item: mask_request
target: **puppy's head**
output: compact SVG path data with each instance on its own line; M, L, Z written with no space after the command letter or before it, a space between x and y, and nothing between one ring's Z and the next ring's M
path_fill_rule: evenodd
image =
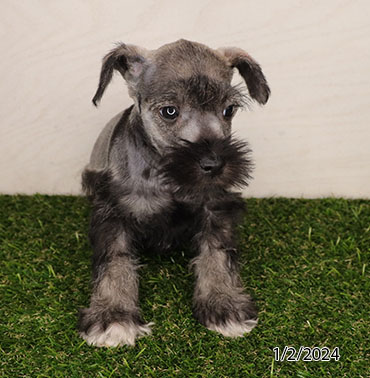
M145 50L136 46L120 44L104 57L99 85L92 102L97 105L112 77L114 70L120 72L128 84L129 92L135 103L136 111L140 114L144 128L152 144L162 156L170 152L175 159L174 149L192 148L195 155L199 154L199 164L208 177L223 171L226 163L222 158L221 145L225 151L237 146L230 138L232 120L237 110L251 99L263 105L267 102L270 92L268 85L260 67L246 52L237 48L222 48L215 50L201 44L184 40L180 40L152 51ZM238 69L248 88L249 96L242 92L240 86L231 86L234 68Z

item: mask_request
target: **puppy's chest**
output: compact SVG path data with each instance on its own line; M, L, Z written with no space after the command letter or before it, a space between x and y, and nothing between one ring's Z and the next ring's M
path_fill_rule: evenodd
M132 175L127 178L122 188L122 195L120 201L125 213L130 215L135 223L139 224L143 228L147 234L152 234L151 238L155 236L164 239L170 235L178 235L192 228L201 213L201 206L190 202L186 202L176 196L172 187L161 179L160 175L156 175L152 169L152 174L145 178L143 174L137 175Z
M125 212L127 212L142 225L158 225L159 228L166 228L167 232L178 228L182 228L182 224L193 223L196 214L200 214L200 206L195 206L189 203L185 203L175 196L172 190L162 182L158 181L142 181L138 180L128 186L123 192L120 201L124 208Z
M169 193L154 186L142 185L136 185L131 188L129 192L121 197L121 202L130 214L131 214L140 221L151 218L156 214L159 214L169 210L172 206L173 199Z
M164 209L160 212L154 214L138 224L141 231L139 239L146 248L153 249L158 252L166 252L171 249L180 245L189 243L200 228L199 222L201 218L199 208L197 212L195 208L183 202L173 201L170 207Z

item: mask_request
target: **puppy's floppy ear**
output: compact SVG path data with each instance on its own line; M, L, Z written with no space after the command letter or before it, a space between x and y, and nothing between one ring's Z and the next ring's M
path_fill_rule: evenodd
M133 95L135 85L139 77L142 72L145 61L145 50L133 45L127 45L123 43L119 43L116 48L110 51L103 59L98 88L92 100L95 106L97 106L103 95L105 90L112 78L114 70L120 72L123 77L127 82L129 86L130 95Z
M258 63L247 53L243 50L238 48L233 47L219 48L218 50L226 59L228 63L231 67L236 67L246 83L251 97L259 103L264 105L268 100L270 94L270 90L264 75Z

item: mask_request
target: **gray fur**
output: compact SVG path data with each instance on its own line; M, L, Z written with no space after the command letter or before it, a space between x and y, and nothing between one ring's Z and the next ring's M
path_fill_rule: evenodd
M95 144L90 161L83 174L83 186L93 205L90 238L93 249L93 289L89 308L81 310L79 325L80 334L90 345L103 346L133 345L136 338L150 333L150 324L145 324L141 318L138 295L138 257L141 249L148 247L169 252L181 240L190 240L199 254L192 261L196 280L193 304L194 316L208 328L230 337L242 336L256 325L257 312L250 297L244 293L238 270L234 237L236 223L243 204L240 196L229 190L232 186L244 185L249 175L249 161L245 144L231 139L231 120L235 109L244 105L249 99L240 88L230 85L234 66L238 69L248 86L250 97L263 105L269 96L269 88L258 64L244 51L234 48L214 50L202 44L181 40L151 51L132 45L120 44L104 57L98 89L93 100L95 106L100 101L115 71L119 72L127 82L130 95L134 102L133 106L116 116L106 125ZM163 112L169 106L174 119L166 118Z
M101 132L99 136L94 145L93 150L90 157L90 163L87 169L98 170L103 170L108 167L109 163L109 156L112 139L115 129L118 123L122 116L123 112L121 112L111 119Z

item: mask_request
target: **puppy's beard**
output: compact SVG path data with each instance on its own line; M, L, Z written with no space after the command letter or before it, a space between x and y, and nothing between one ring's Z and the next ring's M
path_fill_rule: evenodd
M170 148L164 156L162 160L162 172L168 184L172 185L176 194L191 195L197 195L211 191L246 186L251 177L252 163L250 157L250 150L246 142L240 141L231 137L220 139L204 139L194 142L182 141L175 146ZM205 172L200 165L200 161L210 156L216 156L222 163L222 167L213 173Z

